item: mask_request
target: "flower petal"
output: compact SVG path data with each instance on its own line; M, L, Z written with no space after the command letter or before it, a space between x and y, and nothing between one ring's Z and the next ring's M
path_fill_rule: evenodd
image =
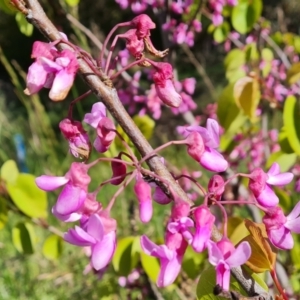
M258 196L257 198L256 198L259 204L265 207L272 207L276 206L279 202L279 198L277 197L275 193L270 187L267 183L262 191Z
M45 175L44 175L37 177L35 180L36 185L41 189L45 191L51 191L56 189L66 184L69 180L68 178L64 177L51 176Z
M274 246L280 249L287 250L292 249L294 245L293 237L292 236L289 229L288 229L283 226L282 227L272 230L267 231L269 239Z
M69 73L65 68L57 73L55 77L50 91L49 94L50 99L54 101L60 101L65 99L68 93L71 88L74 81L75 75L74 73Z
M98 103L93 104L92 108L91 113L86 113L83 120L86 123L95 128L97 128L97 126L100 120L104 117L106 117L106 109L105 105L101 102L96 102Z
M105 268L109 263L110 262L115 251L116 245L116 235L115 231L113 231L103 236L105 237L100 242L96 243L92 248L92 254L91 261L94 269L99 270Z
M192 242L192 246L195 251L201 253L199 252L203 252L206 248L207 242L209 241L211 234L211 226L203 226L201 227L197 226L196 229L194 237Z
M169 260L165 258L160 260L161 264L161 267L159 275L157 281L157 286L161 288L161 287L165 287L173 283L177 277L179 273L181 268L182 256L178 256L176 255L172 258L174 259Z
M278 186L285 185L289 183L293 180L294 176L292 173L288 172L284 173L283 173L275 175L270 176L268 173L269 177L266 182L269 184Z
M288 221L283 225L287 228L292 232L299 234L300 232L300 217L298 217L298 218L290 220L286 220Z
M89 218L87 226L87 232L98 241L98 242L102 240L104 235L104 229L103 224L99 215L95 214L94 214Z
M55 217L64 222L74 222L80 220L83 214L75 212L70 214L64 215L59 214L56 209L56 205L54 205L52 209L52 213Z
M69 229L64 235L64 240L71 244L78 246L84 247L85 246L90 246L96 243L96 240L87 233L81 228L79 226L75 226L75 229Z
M152 242L147 236L143 235L142 237L141 235L140 241L142 250L148 255L149 255L160 258L166 258L169 260L174 257L174 252L169 249L166 245L161 245L159 246Z
M223 289L224 290L228 291L229 290L230 282L230 270L227 264L223 262L222 262L217 265L216 269L217 281L216 279L217 284L221 286Z
M43 67L43 66L36 62L29 67L27 76L26 80L26 84L27 88L25 91L25 94L30 95L34 94L40 91L40 90L44 85L47 79L48 74Z
M300 200L295 206L288 216L287 215L287 220L292 220L297 218L300 214Z
M213 265L215 266L218 265L219 261L223 260L223 255L219 248L218 248L217 244L211 241L209 241L207 242L207 246L209 257L209 262Z
M245 242L240 243L233 253L226 259L226 262L230 268L236 267L241 265L245 263L249 258L251 255L251 248L248 242L245 241Z
M268 172L266 173L270 176L273 176L279 174L280 172L280 168L279 164L275 162L275 163L272 164Z
M212 148L206 147L205 146L205 150L202 155L199 162L200 162L201 165L208 170L214 172L222 172L226 170L228 166L228 163L221 154Z
M87 194L82 188L75 186L71 184L67 184L62 191L59 196L57 200L56 206L56 210L59 214L64 215L68 215L72 213L77 211L82 205L85 199Z
M206 127L210 137L210 141L207 143L206 144L207 147L215 148L219 147L220 142L219 133L219 125L217 121L213 119L209 118L207 120Z

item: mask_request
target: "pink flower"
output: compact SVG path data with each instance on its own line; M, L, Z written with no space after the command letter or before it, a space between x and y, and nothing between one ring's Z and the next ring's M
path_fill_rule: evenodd
M289 183L293 180L294 175L289 172L284 173L280 173L280 168L277 163L273 163L271 167L266 174L261 168L256 168L250 175L249 188L253 193L259 204L265 207L272 207L276 206L279 202L279 200L275 193L271 188L270 185L280 186L285 185Z
M91 113L86 113L84 117L83 122L87 123L88 124L94 128L97 128L98 123L99 123L102 118L106 117L106 109L105 105L101 102L96 102L98 103L93 104L92 108Z
M29 68L27 76L27 87L24 92L28 95L36 94L42 87L50 88L49 98L55 101L61 101L66 97L71 87L72 87L75 76L78 69L78 64L75 53L72 51L67 49L59 52L49 44L39 42L35 42L33 48L32 57L36 59L34 63Z
M162 62L158 63L151 64L155 67L156 71L153 75L153 79L158 97L167 105L173 107L177 107L180 105L181 101L181 97L176 91L173 84L173 72L172 67L169 63L165 63Z
M156 257L160 260L160 272L157 281L157 287L165 287L173 283L180 272L182 260L188 244L180 233L173 234L167 231L166 236L166 244L161 245L157 245L150 240L147 236L143 235L140 240L142 249L146 254Z
M207 245L209 257L209 261L212 265L216 267L217 284L219 284L224 290L228 291L230 283L230 269L239 266L243 264L248 260L251 255L251 248L248 242L241 242L236 249L228 239L224 238L222 240L216 243L209 241Z
M66 222L70 221L74 221L80 219L80 216L77 212L82 206L87 196L87 189L91 179L87 173L88 169L87 165L80 163L73 162L71 165L70 169L65 176L60 177L44 175L36 178L35 182L39 188L45 191L51 191L56 189L64 185L64 187L59 196L56 203L52 209L53 214L58 218Z
M114 185L118 185L123 182L125 178L126 172L127 167L125 163L113 161L111 162L112 172L113 170L112 180L109 182ZM114 158L118 159L121 159L121 155L120 155Z
M144 50L144 42L143 40L138 38L136 29L131 29L129 30L123 34L120 34L119 37L124 38L126 41L126 49L129 51L131 55L137 59L139 59L142 57L142 53Z
M153 196L153 200L158 203L162 205L164 205L168 204L173 200L165 194L160 187L157 186L154 191Z
M134 191L137 197L139 204L139 213L140 219L143 223L147 223L151 220L153 212L152 202L151 193L151 189L150 185L143 180L138 178L134 186Z
M215 222L215 218L210 211L207 206L201 205L194 210L195 228L196 228L192 243L192 245L193 249L197 252L201 252L205 250L207 246L207 243L210 239L214 222Z
M275 207L269 210L263 218L263 223L265 224L267 232L269 239L274 246L280 249L284 250L288 250L293 248L294 244L293 238L291 232L299 234L300 232L300 202L298 202L289 215L285 217L283 212L280 207Z
M105 223L103 223L103 218L96 214L91 216L83 227L75 226L75 229L71 229L66 233L64 235L64 239L71 244L82 247L91 246L92 253L91 256L91 263L94 269L98 271L106 267L111 260L116 248L116 235L115 228L113 230L106 228Z
M192 133L194 137L194 141L198 141L198 147L200 151L202 148L202 141L204 145L204 149L198 153L194 151L192 157L196 160L205 168L210 171L217 172L222 172L226 170L228 166L228 163L220 153L215 150L215 148L219 147L219 124L215 120L208 118L206 128L199 126L195 125L184 127L179 128L180 132L189 140L188 136ZM189 141L189 147L193 147L192 146ZM200 134L198 135L194 133ZM191 151L191 149L187 151Z
M74 157L78 158L83 158L88 159L90 155L91 151L91 144L88 136L82 125L79 121L76 121L68 119L65 119L60 122L59 127L62 133L69 143L69 150Z
M145 14L142 14L132 19L131 23L137 31L136 33L139 39L142 39L150 36L150 30L156 28L156 24L153 22L149 16Z
M220 175L214 174L209 181L208 186L208 191L213 194L213 196L217 201L221 199L222 194L223 194L225 189L224 180Z
M113 141L116 135L115 129L115 125L113 123L109 118L105 117L103 117L99 122L97 126L97 137L95 140L93 145L98 152L102 153L106 152Z

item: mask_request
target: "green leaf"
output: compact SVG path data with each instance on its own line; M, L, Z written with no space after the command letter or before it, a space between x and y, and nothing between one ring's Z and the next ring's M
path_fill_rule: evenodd
M284 104L283 117L283 121L287 137L288 140L291 147L294 151L296 153L300 156L300 102L293 96L288 96Z
M7 14L11 15L15 14L18 10L11 4L10 5L10 0L0 0L0 10L1 10Z
M18 223L12 230L12 239L13 243L16 248L20 253L29 254L33 254L34 252L34 243L35 245L37 239L36 238L35 232L33 227L32 224L31 224L27 222L23 222L25 223Z
M235 101L237 105L243 112L252 122L256 121L256 110L258 106L260 99L260 93L259 84L257 79L252 77L246 76L246 77L239 79L234 85L234 90L233 92Z
M8 217L8 209L6 203L6 199L5 199L1 197L0 198L0 229L2 229L5 225L7 223Z
M294 153L290 154L283 153L282 151L277 151L279 152L272 153L269 157L266 163L266 168L270 168L273 163L276 162L279 164L281 172L285 172L289 170L296 162L297 158L297 154Z
M72 7L77 6L80 2L80 0L65 0L65 1L68 5Z
M63 241L61 237L53 234L48 237L47 238L44 243L43 246L42 252L45 257L50 260L55 260L59 258L62 253L63 249Z
M148 140L152 137L155 124L154 120L149 117L150 116L146 115L141 116L137 115L133 117L133 120L137 126L143 134L146 139Z
M287 134L285 126L283 126L280 131L278 139L280 147L282 152L289 154L294 153L294 151L291 146L287 137Z
M13 160L8 160L2 165L0 173L0 177L7 183L14 183L16 180L19 174L19 171L16 162Z
M222 297L213 295L213 290L216 284L216 272L214 268L210 267L202 272L197 286L197 292L196 290L198 300L224 300L229 298ZM235 291L243 295L248 296L245 292L235 279L231 276L230 279L230 289L231 291Z
M224 63L226 70L226 77L229 82L232 83L238 80L238 79L246 76L246 73L243 67L246 62L246 56L245 51L236 48L232 50L227 54L225 58Z
M298 62L293 64L292 64L288 71L287 72L287 80L288 84L292 85L293 84L297 82L300 78L300 62Z
M47 218L48 213L47 212L47 197L46 193L38 188L35 183L35 177L30 174L20 174L15 182L16 183L8 183L7 188L8 192L14 203L23 213L30 217L37 218Z
M188 278L195 279L198 277L200 268L204 261L206 257L207 256L203 253L198 253L196 252L189 246L186 251L183 259L182 266L183 271L188 275Z
M267 77L269 74L271 70L272 66L272 61L274 58L273 52L268 48L263 48L261 52L261 59L263 60L263 64L264 64L262 69L262 73L263 77Z
M17 13L15 17L16 21L21 32L22 33L27 36L31 36L33 32L34 26L27 21L24 16L21 12L17 12Z
M142 251L141 250L141 254L140 259L141 257L141 263L144 270L147 275L152 282L156 282L160 269L160 267L158 259L154 257L150 256L149 256Z
M213 35L215 42L220 43L224 42L227 38L228 35L230 31L230 27L228 23L229 22L224 22L219 26L215 28Z
M262 1L260 0L241 0L243 1L239 1L238 5L233 8L231 17L231 21L233 26L235 30L242 34L244 34L252 30L253 27L255 23L256 23L260 16L262 11Z
M138 261L136 258L136 244L134 247L135 250L131 250L133 249L133 243L135 242L136 238L132 236L130 236L122 239L118 241L117 247L112 261L113 265L114 268L117 273L122 276L128 276L132 270L136 265Z

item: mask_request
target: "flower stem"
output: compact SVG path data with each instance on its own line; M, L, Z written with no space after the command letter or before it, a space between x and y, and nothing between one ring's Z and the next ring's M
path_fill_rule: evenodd
M284 290L281 285L279 281L275 270L273 269L274 270L270 270L270 274L274 282L279 293L280 293L284 300L288 300L288 298L284 291Z

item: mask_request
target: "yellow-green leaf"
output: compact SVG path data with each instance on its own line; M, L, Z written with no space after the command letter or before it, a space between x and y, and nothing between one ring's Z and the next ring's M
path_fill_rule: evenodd
M29 222L26 222L22 223L18 223L12 230L12 239L13 243L16 248L20 253L29 254L33 254L34 252L34 246L36 242L37 239L32 224L28 223Z
M31 36L34 28L32 24L27 21L24 16L21 12L18 12L15 18L19 28L22 34L26 35L27 36Z
M5 199L1 197L0 198L0 229L2 229L5 225L7 223L8 217L8 209L6 203L6 199Z
M141 263L144 270L147 275L152 282L156 282L160 269L160 267L158 259L154 257L150 256L149 256L142 251L141 250L141 254L140 259L141 257Z
M72 7L77 6L80 2L80 0L65 0L68 5Z
M253 123L256 119L256 110L258 106L260 99L260 95L259 84L257 79L252 77L246 76L246 77L239 79L234 85L234 98L238 107L242 110L245 115L249 117L249 118Z
M228 229L227 227L228 232L228 236L234 245L238 244L239 242L249 234L249 232L246 227L244 221L244 219L237 217L230 217L228 220Z
M16 180L19 174L19 171L16 162L13 160L8 160L3 164L1 168L0 175L1 179L5 181L7 183L14 183Z
M288 84L292 85L293 84L297 82L300 78L300 62L299 62L292 64L287 73L287 80Z
M61 237L53 234L48 237L47 238L44 243L42 251L44 256L48 259L51 260L55 260L59 258L62 253L63 247L63 241Z
M288 96L285 101L284 105L283 116L283 121L286 134L288 140L291 147L294 151L296 153L300 156L300 102L298 101L297 100L295 96Z
M289 154L284 153L280 151L276 152L275 152L270 155L266 163L266 168L270 168L273 163L276 162L279 164L280 168L281 171L284 172L288 171L296 162L297 158L297 154L293 153Z
M47 197L46 193L38 188L35 183L35 177L30 174L19 174L16 181L13 183L8 183L7 188L9 195L12 199L15 205L25 214L30 217L37 218L47 218L48 213L47 210Z
M225 41L228 35L230 30L230 26L229 26L228 22L224 22L219 26L215 28L213 35L214 39L217 43L221 43Z

